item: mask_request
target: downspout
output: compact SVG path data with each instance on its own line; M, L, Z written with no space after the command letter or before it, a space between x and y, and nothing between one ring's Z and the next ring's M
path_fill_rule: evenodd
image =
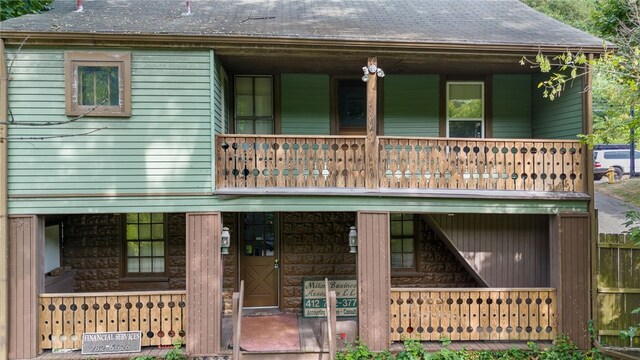
M7 129L8 97L7 93L8 87L8 77L5 56L4 40L0 38L0 360L7 360L8 356L8 303L9 299L8 290L8 239L7 184Z

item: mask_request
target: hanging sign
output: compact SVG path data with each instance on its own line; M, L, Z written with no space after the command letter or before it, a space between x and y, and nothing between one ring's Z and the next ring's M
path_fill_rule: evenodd
M341 317L356 317L358 313L357 308L357 281L354 279L345 279L343 280L329 280L330 291L335 291L337 303L336 306L336 316ZM325 280L303 280L303 317L327 317L326 306Z

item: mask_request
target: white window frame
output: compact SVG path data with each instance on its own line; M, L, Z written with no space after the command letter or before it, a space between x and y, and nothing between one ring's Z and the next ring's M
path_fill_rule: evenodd
M450 136L450 121L474 121L472 122L481 121L481 134L480 138L485 138L485 83L482 81L448 81L446 84L446 98L445 102L446 120L446 137L449 138ZM481 85L482 114L481 118L457 118L451 119L449 113L449 101L450 85Z

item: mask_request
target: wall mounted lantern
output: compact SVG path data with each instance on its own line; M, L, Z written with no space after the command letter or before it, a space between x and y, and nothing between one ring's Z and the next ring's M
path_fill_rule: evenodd
M229 229L228 227L224 227L222 228L221 239L221 254L223 255L227 255L229 254L230 240L230 236Z
M357 253L357 249L358 243L357 245L358 238L356 228L355 226L351 226L350 229L348 237L349 239L350 253Z

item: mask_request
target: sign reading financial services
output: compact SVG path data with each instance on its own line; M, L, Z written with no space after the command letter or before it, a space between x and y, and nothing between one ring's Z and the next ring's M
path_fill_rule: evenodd
M142 333L139 331L124 331L122 332L84 333L82 337L82 354L99 354L116 353L141 352L141 345Z
M358 315L357 306L357 280L329 280L330 291L335 291L337 303L336 306L336 316L341 317L354 317ZM303 317L327 317L326 306L325 280L303 280Z

